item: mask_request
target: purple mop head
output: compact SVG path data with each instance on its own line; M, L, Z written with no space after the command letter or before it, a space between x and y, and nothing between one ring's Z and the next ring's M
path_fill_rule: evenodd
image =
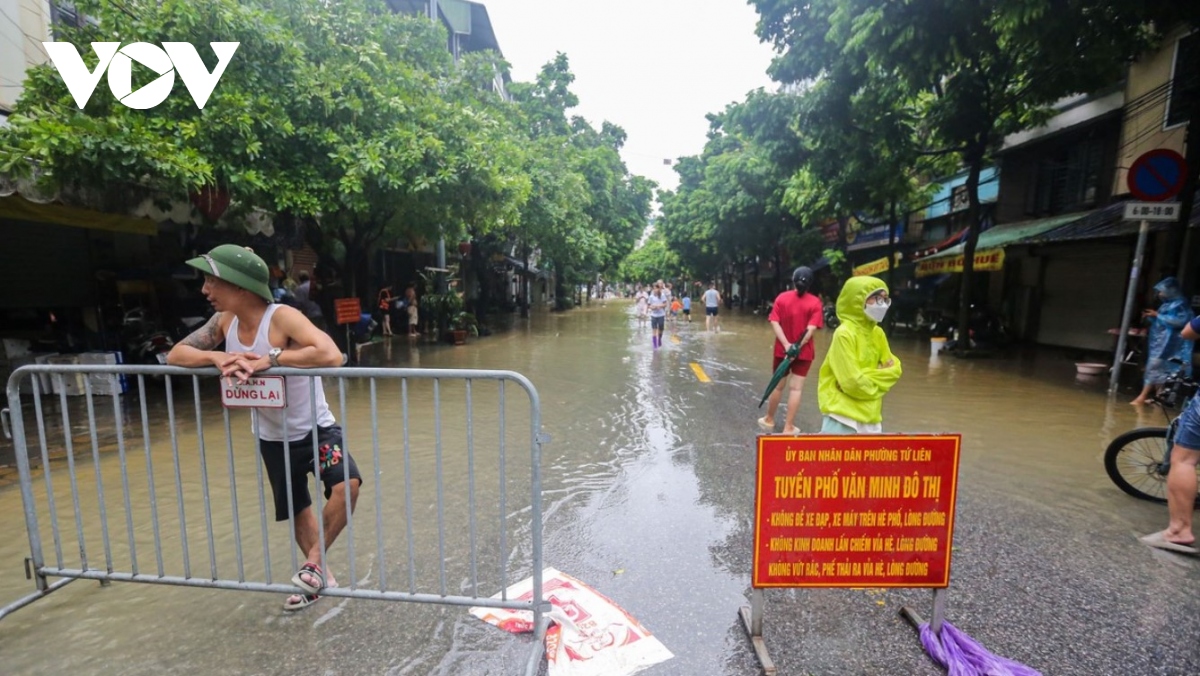
M994 654L963 632L948 622L943 622L940 642L927 623L920 626L920 638L927 652L935 662L947 669L949 676L1041 676L1040 672L1027 666Z

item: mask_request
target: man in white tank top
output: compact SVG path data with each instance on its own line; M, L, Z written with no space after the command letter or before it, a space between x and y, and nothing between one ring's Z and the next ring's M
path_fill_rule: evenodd
M216 366L225 378L235 378L244 382L255 374L277 366L302 368L339 367L344 359L332 339L295 308L275 304L268 285L269 271L264 261L250 250L234 245L220 245L207 254L186 262L205 274L203 293L216 311L208 323L177 344L168 355L168 364L192 368ZM307 593L291 595L284 604L285 610L298 610L316 601L322 588L337 586L332 574L321 569L320 541L308 486L308 473L317 474L324 486L326 502L323 509L324 539L328 548L347 524L345 475L349 473L349 496L352 511L363 479L351 457L344 450L339 427L326 402L320 378L315 378L314 397L310 392L310 378L291 377L286 380L286 409L255 409L260 452L272 487L277 522L292 518L296 542L307 560L291 581ZM287 466L291 465L293 514L288 513ZM319 469L313 469L313 433L317 434ZM226 351L213 351L224 340Z

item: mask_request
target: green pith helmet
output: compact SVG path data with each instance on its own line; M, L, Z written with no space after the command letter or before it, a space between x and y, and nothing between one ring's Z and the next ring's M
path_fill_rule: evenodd
M262 297L267 303L273 303L273 296L269 287L269 269L265 262L250 249L231 244L214 247L209 253L186 261L187 265Z

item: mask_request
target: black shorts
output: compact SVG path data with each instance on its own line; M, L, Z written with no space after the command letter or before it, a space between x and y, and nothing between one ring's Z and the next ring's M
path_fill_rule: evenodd
M347 470L350 479L356 479L362 484L362 477L353 459L343 447L341 426L334 425L317 429L318 450L321 466L319 477L324 486L325 500L331 498L333 488L345 480ZM312 505L312 500L308 487L308 474L313 473L313 459L312 432L301 440L288 442L290 457L292 506L295 514ZM285 442L259 440L260 451L270 482L274 499L276 521L288 520L288 490L284 454Z
M706 316L717 316L719 307L714 307L706 306Z
M653 316L650 318L651 322L651 326L652 330L662 330L665 325L665 316Z

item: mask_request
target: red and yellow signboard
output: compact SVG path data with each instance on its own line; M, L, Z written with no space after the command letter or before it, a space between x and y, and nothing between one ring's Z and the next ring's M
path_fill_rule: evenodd
M946 588L949 583L957 473L961 436L869 435L835 436L814 435L798 437L759 436L752 587L915 587Z
M334 300L336 317L336 322L338 325L358 323L361 319L361 302L359 298L343 298Z
M921 277L947 273L959 273L963 272L964 254L939 258L922 260L917 263L916 276ZM1005 256L1003 248L976 252L974 258L974 271L997 271L1002 270Z
M877 275L888 271L888 258L884 257L874 261L855 267L852 272L852 276ZM902 258L902 253L897 252L894 259L897 266Z

